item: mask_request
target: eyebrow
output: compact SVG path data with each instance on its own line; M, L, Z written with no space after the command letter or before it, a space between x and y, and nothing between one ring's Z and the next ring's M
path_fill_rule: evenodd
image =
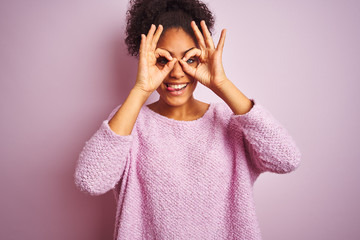
M196 47L193 47L189 49L182 53L184 57L186 54L186 53L195 48ZM167 51L171 54L172 57L174 54L174 53L170 51L167 50L167 49L163 49Z

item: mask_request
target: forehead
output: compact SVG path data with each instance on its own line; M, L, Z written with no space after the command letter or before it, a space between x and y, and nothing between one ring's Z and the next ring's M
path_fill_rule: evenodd
M196 43L195 41L190 35L180 28L171 28L162 33L162 34L158 42L157 47L160 48L164 49L168 51L174 55L180 55L187 51L188 50L194 47L196 47Z

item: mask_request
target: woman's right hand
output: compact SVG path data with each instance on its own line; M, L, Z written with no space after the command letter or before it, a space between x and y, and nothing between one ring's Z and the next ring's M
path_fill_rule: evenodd
M135 87L145 92L150 94L158 88L161 84L165 78L170 72L173 68L175 63L176 63L177 59L172 57L168 51L156 47L158 41L163 30L163 26L161 25L156 29L155 25L151 25L151 27L147 35L141 34L141 41L139 53L139 60L137 77ZM163 67L159 68L157 65L157 58L166 58L167 62Z

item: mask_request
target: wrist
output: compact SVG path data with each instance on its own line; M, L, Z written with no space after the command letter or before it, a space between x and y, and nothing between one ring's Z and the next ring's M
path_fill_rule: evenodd
M232 88L233 86L233 84L229 79L225 78L223 80L219 81L219 83L215 85L210 87L211 90L218 95L227 91L227 89Z
M143 90L143 89L135 85L131 90L130 93L134 95L135 95L141 99L145 101L149 98L152 93L153 92Z

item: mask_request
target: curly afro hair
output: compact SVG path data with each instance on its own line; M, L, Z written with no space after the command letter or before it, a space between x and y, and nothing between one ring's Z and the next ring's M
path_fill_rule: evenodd
M208 9L207 5L197 0L130 0L130 6L127 12L127 17L126 36L125 41L129 54L137 57L139 54L139 50L141 39L141 33L146 35L152 23L158 26L160 23L164 28L164 32L170 28L181 28L195 39L195 36L191 27L190 22L193 20L199 27L201 19L205 21L211 34L214 26L215 18L211 11Z

